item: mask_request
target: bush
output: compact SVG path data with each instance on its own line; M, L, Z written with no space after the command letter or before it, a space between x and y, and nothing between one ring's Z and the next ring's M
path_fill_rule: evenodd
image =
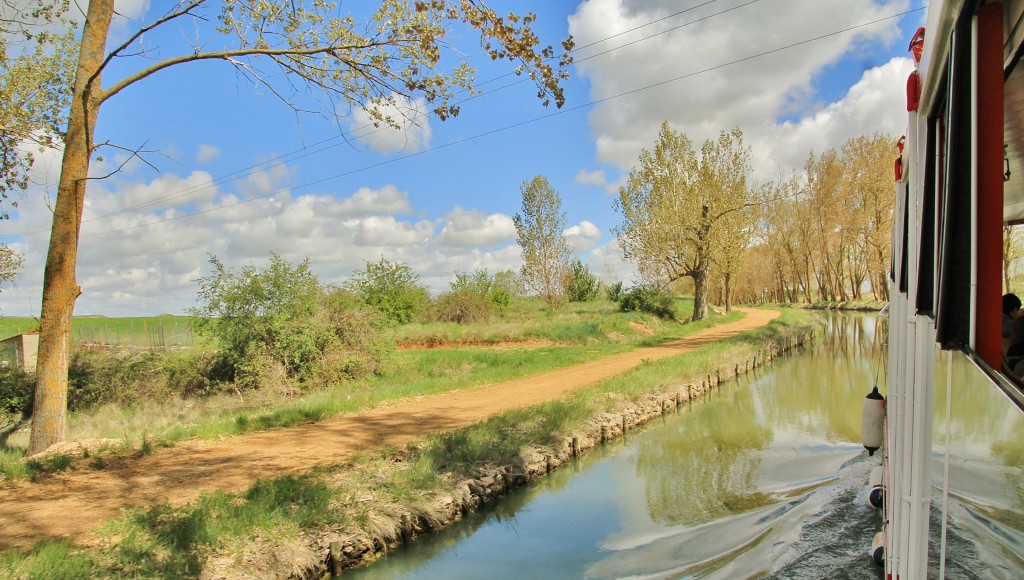
M643 285L632 288L623 294L619 303L622 312L638 311L648 313L664 318L677 319L673 307L673 298L667 293L653 286Z
M260 271L250 264L238 274L231 272L214 256L210 260L215 272L199 279L201 306L191 309L197 331L216 337L225 355L237 366L264 356L274 357L287 367L289 374L298 374L319 355L317 334L306 323L315 312L323 292L317 278L310 272L308 260L294 267L282 257L272 252L269 265Z
M343 289L335 289L324 296L316 321L317 325L327 330L331 339L325 344L323 361L320 367L318 379L330 383L342 380L356 379L371 375L381 376L393 370L397 351L388 331L389 321L381 312L364 307L355 296Z
M623 296L623 281L618 281L606 287L606 294L608 299L614 302L618 303L622 300Z
M378 263L367 263L364 270L355 272L353 279L346 288L365 304L380 311L387 319L399 324L405 324L418 319L429 305L429 295L425 287L420 285L418 276L407 264L393 263L383 259Z
M34 376L15 365L9 364L0 367L0 426L7 416L15 416L15 421L31 415L34 391Z
M580 259L576 258L571 263L568 275L568 280L566 291L570 302L584 302L593 300L598 296L599 290L599 284L596 278L591 272L588 267L584 265Z
M507 312L518 289L518 280L512 270L500 272L492 277L485 268L469 274L456 272L454 281L450 284L450 291L444 294L435 301L434 310L435 319L446 322L467 323L487 320L496 314Z
M146 352L121 354L104 351L82 350L73 352L68 371L69 378L68 407L72 412L108 403L130 405L142 400L164 400L170 395L164 364L165 357L159 353Z
M461 324L485 321L491 318L498 308L488 297L469 290L460 290L446 293L439 297L435 303L435 318L440 321L457 323Z

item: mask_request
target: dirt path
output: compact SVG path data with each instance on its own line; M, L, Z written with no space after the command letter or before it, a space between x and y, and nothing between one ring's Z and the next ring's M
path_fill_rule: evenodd
M370 410L296 427L240 436L221 441L190 440L130 462L124 467L63 473L36 483L22 483L0 490L0 549L15 546L25 548L46 537L63 537L80 544L97 540L93 528L118 516L120 508L150 505L165 501L178 506L196 499L200 494L214 490L241 491L258 478L266 479L306 471L315 466L342 462L361 451L385 445L398 446L423 436L471 424L506 410L560 398L569 392L614 376L640 364L641 360L666 358L763 325L778 316L778 312L744 309L746 316L740 321L721 325L664 345L642 348L576 366L483 387L392 402Z

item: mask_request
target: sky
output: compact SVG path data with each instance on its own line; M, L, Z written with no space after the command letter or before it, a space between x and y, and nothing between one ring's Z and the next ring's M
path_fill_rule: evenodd
M273 251L296 265L308 257L312 271L324 284L342 284L372 261L407 263L434 294L446 291L456 272L518 270L522 263L512 216L522 211L522 184L541 174L560 195L567 226L563 234L574 253L603 281L633 283L635 270L618 247L612 230L623 221L611 203L642 149L653 149L659 126L666 121L697 144L739 126L753 155L755 182L776 182L802 167L809 154L840 147L848 138L877 132L897 136L906 128L905 81L912 68L906 46L927 15L922 0L494 0L487 3L499 12L535 12L542 42L556 46L571 34L576 45L563 108L542 105L532 84L514 76L508 63L494 63L479 53L479 43L468 30L453 31L452 42L474 66L483 94L463 103L458 117L444 121L423 115L401 130L372 128L361 109L343 109L340 117L294 110L222 61L184 64L164 70L120 92L102 106L95 141L108 144L93 163L89 182L76 275L83 292L76 304L75 315L144 316L185 313L197 304L198 279L211 273L211 255L235 271L250 264L263 268ZM0 316L39 316L45 258L60 167L60 151L38 153L30 187L0 226L0 241L25 256L17 280L0 288ZM184 22L145 35L145 56L118 60L103 79L105 87L144 64L191 49L197 39L205 49L217 49L224 39ZM122 43L130 33L164 14L169 2L120 0L108 47ZM126 152L145 149L145 163Z

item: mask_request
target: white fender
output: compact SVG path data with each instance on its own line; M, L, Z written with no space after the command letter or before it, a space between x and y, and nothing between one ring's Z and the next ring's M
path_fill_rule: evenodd
M884 567L885 561L885 536L883 531L876 533L873 539L870 555L874 563L879 567Z
M884 470L882 466L877 466L872 471L869 477L868 491L866 503L869 507L873 507L881 509L884 505L884 486L883 484Z
M865 398L862 410L862 439L863 445L871 456L881 447L884 436L885 399L878 391L877 385Z

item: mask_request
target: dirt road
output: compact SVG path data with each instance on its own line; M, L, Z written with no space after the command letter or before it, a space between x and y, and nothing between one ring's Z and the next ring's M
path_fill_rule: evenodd
M350 459L354 454L383 445L399 446L415 439L477 422L506 410L560 398L570 392L614 376L640 364L642 360L667 358L763 325L778 316L778 312L744 309L746 316L739 321L720 325L677 341L653 347L647 347L563 369L478 388L393 402L373 409L301 426L240 436L221 441L188 440L115 468L66 472L35 483L20 483L0 490L0 549L16 546L26 548L43 538L64 537L78 544L89 544L97 539L94 528L118 516L120 508L150 505L165 501L177 506L194 500L203 493L215 490L239 491L247 488L253 481L302 472L319 465L334 464Z

